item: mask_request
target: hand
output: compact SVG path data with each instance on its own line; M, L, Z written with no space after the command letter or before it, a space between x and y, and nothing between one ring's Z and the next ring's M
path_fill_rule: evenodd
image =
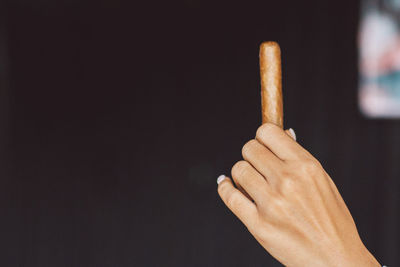
M236 163L232 169L232 177L237 187L235 188L230 178L219 179L218 192L223 201L234 214L243 222L254 237L270 254L286 266L381 266L364 246L359 236L353 219L334 183L316 159L289 136L289 134L273 124L264 124L257 131L256 138L245 144L242 150L244 160Z

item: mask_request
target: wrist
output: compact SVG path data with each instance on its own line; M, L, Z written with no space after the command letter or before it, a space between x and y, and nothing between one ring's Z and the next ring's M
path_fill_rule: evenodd
M353 238L345 240L341 239L336 239L333 243L333 238L329 238L329 241L323 245L324 249L322 253L320 253L320 261L312 263L316 266L344 267L352 267L356 266L371 267L382 267L372 254L368 250L357 236L354 236Z
M366 264L369 264L364 266L378 267L382 267L382 266L376 259L368 250L365 246L364 249L365 247L365 254Z
M339 266L348 266L350 267L355 266L376 267L383 267L368 250L362 243L362 246L358 249L353 249L349 250L346 254L347 256L342 259L344 260L337 265Z

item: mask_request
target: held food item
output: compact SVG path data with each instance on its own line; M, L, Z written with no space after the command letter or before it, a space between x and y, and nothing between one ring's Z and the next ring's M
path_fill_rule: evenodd
M260 60L261 92L262 106L262 123L272 123L282 128L283 128L283 102L282 98L281 63L281 54L279 45L275 42L263 42L260 47L260 52L259 56Z

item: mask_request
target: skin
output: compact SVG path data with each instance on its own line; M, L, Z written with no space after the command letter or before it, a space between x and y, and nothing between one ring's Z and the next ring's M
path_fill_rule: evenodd
M366 266L381 266L364 245L360 238L354 221L346 205L332 180L317 160L291 137L289 133L272 124L266 123L257 130L256 138L246 143L243 147L242 152L243 160L236 163L232 169L232 177L236 187L230 178L224 179L218 186L218 193L226 205L243 223L259 243L275 258L286 266Z

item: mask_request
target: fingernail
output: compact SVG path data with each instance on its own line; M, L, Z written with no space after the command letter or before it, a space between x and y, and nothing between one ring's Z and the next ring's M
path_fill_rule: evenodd
M295 131L291 128L288 130L293 139L296 141L296 136Z
M225 175L220 175L217 179L217 184L219 185L223 180L227 178Z

